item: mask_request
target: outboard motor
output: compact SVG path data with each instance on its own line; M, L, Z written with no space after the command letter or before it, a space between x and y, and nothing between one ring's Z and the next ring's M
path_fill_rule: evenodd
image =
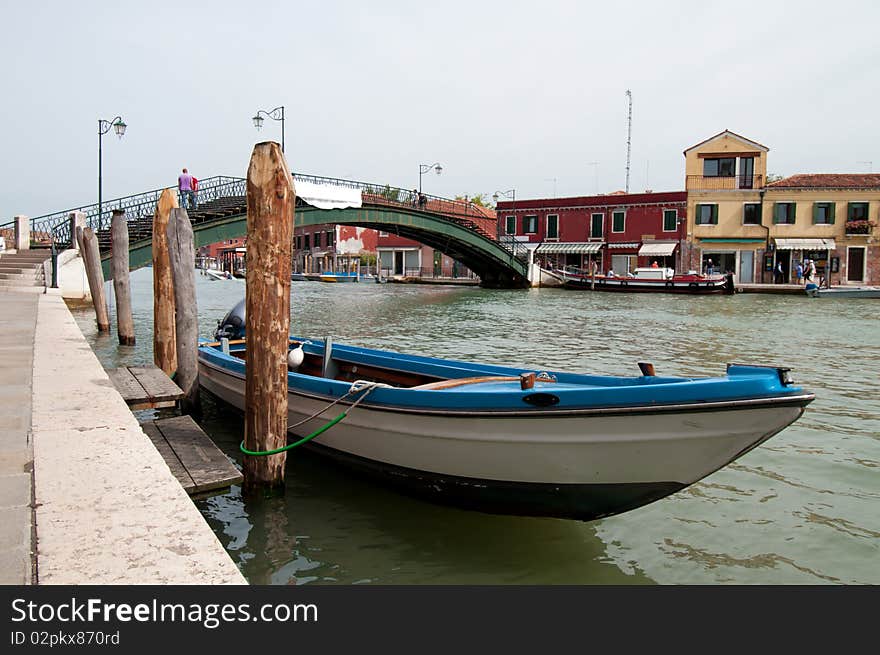
M243 339L245 335L246 299L241 299L226 315L221 321L218 321L218 327L214 334L216 341L226 337L231 340L238 339Z

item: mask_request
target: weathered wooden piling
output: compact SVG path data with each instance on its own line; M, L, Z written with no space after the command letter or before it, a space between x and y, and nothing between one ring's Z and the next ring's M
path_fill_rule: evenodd
M132 313L129 261L129 246L128 225L124 210L113 210L111 222L112 255L111 264L113 275L113 284L116 301L117 327L119 345L135 345L135 336Z
M175 306L176 354L177 364L175 381L184 393L181 403L181 410L185 413L198 413L200 408L198 390L198 329L197 306L195 288L195 256L193 230L186 210L182 208L171 208L167 231L169 259L172 271Z
M283 447L287 441L288 407L287 384L287 354L289 339L291 270L291 249L294 215L295 191L290 171L279 145L274 142L262 142L254 146L247 177L246 370L245 447L253 451L267 451ZM269 456L244 456L244 487L250 489L283 486L286 458L286 452Z
M172 209L178 208L177 194L171 189L165 189L160 196L154 216L152 238L153 285L154 293L154 327L153 340L154 364L169 376L173 375L177 369L176 335L175 324L175 305L173 277L169 256L167 229Z
M100 259L100 253L97 239L91 227L85 227L82 232L82 250L88 282L95 309L97 325L100 332L110 332L109 316L104 289L104 279Z

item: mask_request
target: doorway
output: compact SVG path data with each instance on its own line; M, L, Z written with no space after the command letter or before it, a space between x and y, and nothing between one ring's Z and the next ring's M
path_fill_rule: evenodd
M404 275L404 251L394 251L394 275Z
M739 283L744 284L750 284L754 282L754 251L748 250L742 250L740 254Z
M777 283L788 283L790 277L791 265L791 251L787 250L776 250L776 259L777 265L774 269L774 281ZM779 272L779 266L780 262L782 266L782 273Z
M847 282L863 282L865 277L865 247L848 247L847 252Z

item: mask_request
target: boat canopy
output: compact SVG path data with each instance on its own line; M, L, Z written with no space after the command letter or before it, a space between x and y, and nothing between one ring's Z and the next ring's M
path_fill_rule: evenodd
M535 252L539 254L587 254L599 252L604 244L603 242L555 242L553 243L543 243L538 246Z
M659 243L644 243L638 251L638 256L667 256L672 255L677 245L675 242L663 242Z
M809 251L822 250L833 250L837 248L834 239L828 238L775 238L776 250L805 250Z

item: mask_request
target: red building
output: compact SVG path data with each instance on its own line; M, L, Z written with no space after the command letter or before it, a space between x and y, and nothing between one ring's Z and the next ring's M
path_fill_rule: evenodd
M498 202L497 209L499 235L513 239L534 250L535 260L548 268L574 267L589 270L590 262L596 262L600 271L612 270L619 275L624 275L639 266L650 266L655 260L658 265L683 270L687 263L686 222L687 192L673 192L630 194L619 192L608 195Z
M354 271L362 255L376 255L377 232L372 229L352 226L329 224L322 224L313 226L294 228L293 261L294 271L310 273Z

